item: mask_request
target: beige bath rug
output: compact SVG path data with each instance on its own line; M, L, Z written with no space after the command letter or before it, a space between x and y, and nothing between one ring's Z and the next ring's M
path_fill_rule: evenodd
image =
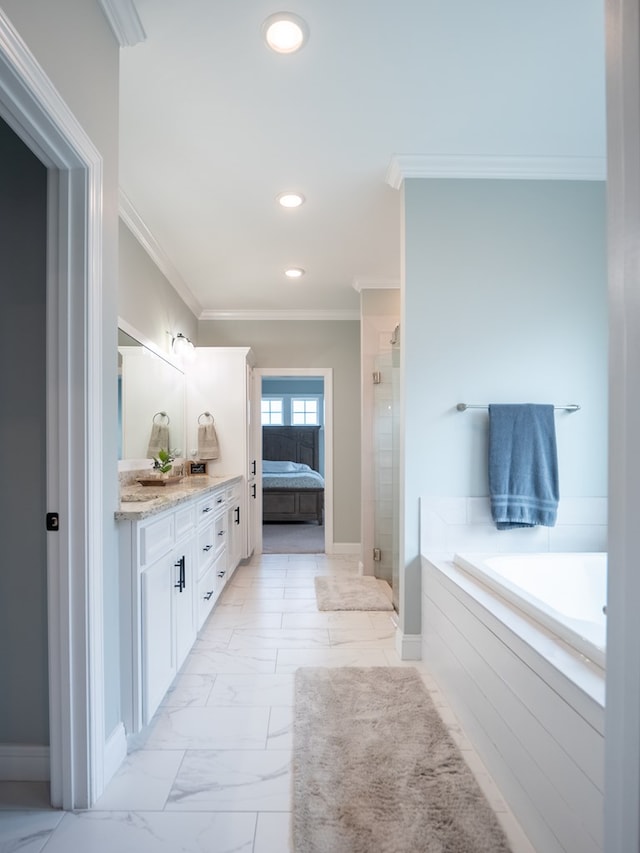
M357 577L336 579L317 575L314 579L317 604L319 611L356 610L361 611L389 611L394 609L391 600L391 589L388 584L373 577Z
M293 785L293 836L295 853L507 853L510 849L498 821L439 716L415 667L348 668L299 668L295 675Z

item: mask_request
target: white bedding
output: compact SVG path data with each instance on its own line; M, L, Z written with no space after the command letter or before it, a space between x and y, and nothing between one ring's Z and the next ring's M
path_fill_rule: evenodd
M313 470L309 465L288 461L263 460L263 474L262 481L263 489L270 488L284 488L293 490L309 488L324 488L324 479L318 472Z

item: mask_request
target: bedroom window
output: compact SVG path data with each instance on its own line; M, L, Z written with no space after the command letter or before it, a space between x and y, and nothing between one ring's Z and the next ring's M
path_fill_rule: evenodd
M319 425L318 412L318 398L292 398L291 403L291 423L294 425Z
M261 403L261 421L262 425L283 425L283 398L262 398Z

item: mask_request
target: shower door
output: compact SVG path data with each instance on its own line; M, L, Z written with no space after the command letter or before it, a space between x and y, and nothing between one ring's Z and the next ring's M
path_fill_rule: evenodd
M373 418L374 482L374 576L387 581L392 587L394 608L398 609L399 525L398 501L399 497L398 478L399 463L398 430L399 372L399 349L397 345L375 357L374 409Z

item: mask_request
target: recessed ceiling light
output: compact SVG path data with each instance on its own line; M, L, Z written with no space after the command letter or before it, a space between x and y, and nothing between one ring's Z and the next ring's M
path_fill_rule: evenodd
M293 267L294 268L289 268L285 270L285 274L288 278L295 279L300 278L305 274L305 270L301 268Z
M280 205L285 208L296 208L302 205L305 200L302 194L295 192L290 192L283 192L277 195L277 200Z
M294 53L301 48L308 38L308 27L303 19L291 12L279 12L267 17L262 26L262 33L268 46L276 52L286 54Z

